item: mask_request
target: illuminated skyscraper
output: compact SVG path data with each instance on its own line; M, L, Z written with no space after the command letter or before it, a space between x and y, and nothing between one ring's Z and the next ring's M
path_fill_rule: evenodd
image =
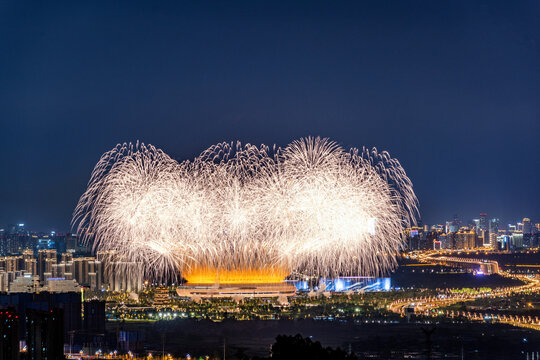
M36 260L33 256L33 251L28 249L23 251L23 255L24 269L25 273L33 275L37 275L37 264Z
M480 220L478 219L473 219L473 221L476 231L479 232L480 228L479 224Z
M489 232L492 233L497 233L499 229L500 220L496 218L494 218L489 221Z
M23 257L21 256L11 256L3 258L3 266L6 272L14 272L19 271L23 269Z
M479 222L479 228L482 230L488 230L487 215L487 213L480 213Z
M529 247L533 246L532 236L533 230L531 222L529 218L524 218L522 224L523 222L523 244L525 247Z
M476 234L474 230L475 229L461 228L455 235L455 241L454 248L457 249L473 249L475 246Z
M458 232L460 228L461 221L459 219L458 214L454 215L454 219L452 221L448 222L447 223L447 232L452 233Z
M498 244L497 239L499 227L500 220L496 218L494 218L489 220L489 233L488 237L489 243L489 247L495 250L498 249Z
M512 250L519 249L523 248L524 245L523 240L523 234L521 231L517 231L513 233L510 240L511 241L510 245L510 249Z
M523 233L526 234L531 234L532 232L532 227L531 222L529 218L524 218L523 221Z

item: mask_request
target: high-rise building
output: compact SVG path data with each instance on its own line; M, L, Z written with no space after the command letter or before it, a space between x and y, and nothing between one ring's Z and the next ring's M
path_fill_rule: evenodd
M46 312L52 314L51 310L58 309L62 309L63 324L61 323L46 330L48 332L47 336L51 336L62 344L67 343L71 340L68 333L81 330L82 326L81 312L82 306L80 291L76 292L73 291L67 292L63 290L59 292L51 292L45 291L30 293L18 293L14 296L13 294L0 294L0 308L11 306L15 308L19 318L19 336L24 337L24 334L28 334L27 324L29 319L26 318L27 310L34 309ZM29 356L27 351L24 359L37 359L38 357ZM63 359L65 358L53 356L46 359ZM53 280L54 283L63 280ZM31 348L30 344L27 343L28 348Z
M461 228L455 235L455 240L454 249L471 249L475 248L476 244L476 234L474 230L475 229Z
M6 272L2 270L0 270L0 292L7 292L9 288L9 274Z
M511 248L511 236L507 235L499 235L497 239L499 246L500 249L505 251L509 251Z
M69 252L62 253L61 258L61 262L66 263L72 262L73 260L73 252L71 252L67 251Z
M475 228L477 232L478 233L480 229L479 222L481 221L478 219L474 219L472 220Z
M531 220L528 218L524 218L522 222L523 222L523 246L526 247L532 247L536 246L535 243L533 235L533 225L531 224Z
M105 322L106 318L105 309L105 301L95 300L92 300L84 302L84 328L86 332L94 335L99 334L105 334Z
M56 250L52 249L43 249L38 251L37 266L37 271L40 281L44 282L48 277L52 277L53 265L56 264L57 260Z
M64 236L65 248L65 252L75 252L77 248L77 238L75 235L68 233Z
M114 279L112 265L115 261L116 254L115 251L98 251L96 254L96 259L101 262L102 266L102 278L101 280L104 286L107 287L112 288L113 282L113 277Z
M440 244L440 248L443 249L452 249L453 247L453 237L454 233L440 233L438 236L438 241Z
M80 258L73 258L72 265L73 269L72 270L73 277L80 285L89 287L92 289L101 289L102 285L103 272L102 269L102 263L93 257L82 257Z
M94 260L88 262L88 286L92 289L101 289L102 285L102 266L101 262L98 261L94 259Z
M489 245L489 234L487 230L478 230L480 231L475 231L476 235L475 243L475 247L488 247ZM475 230L471 227L471 231Z
M523 248L524 245L523 240L523 233L520 231L516 231L511 235L510 242L510 250L519 249Z
M64 278L65 280L65 272L66 264L63 262L62 262L58 264L54 264L52 270L52 277L55 278Z
M112 264L113 271L112 272L113 277L111 283L111 290L116 291L138 291L142 290L142 274L137 271L138 267L136 263L130 262L116 262Z
M423 228L421 227L412 227L407 229L406 228L407 240L407 248L410 250L417 250L421 249L421 239L423 235Z
M34 255L33 250L29 249L25 249L22 255L24 260L33 259Z
M24 266L23 257L21 256L8 256L1 259L0 260L0 267L1 267L7 272L14 272L23 270Z
M27 249L23 251L23 267L24 271L26 274L37 275L37 262L35 258L33 256L33 252L34 251Z
M69 280L70 279L74 279L73 275L74 267L73 261L69 262L63 264L65 265L64 272L64 278Z
M74 258L73 261L73 277L79 284L83 285L83 286L88 284L88 262L92 260L93 260L93 258L87 257L82 257L80 258Z
M137 271L138 268L135 263L122 261L120 256L114 251L98 251L96 255L96 264L99 263L98 267L101 278L101 284L113 291L138 291L142 290L143 279L142 274ZM98 281L100 277L96 276L96 281ZM97 270L95 274L99 274Z
M523 234L531 234L532 232L532 227L531 222L529 218L524 218L523 221Z
M453 233L458 232L461 226L461 222L457 214L455 214L454 217L455 218L451 221L447 222L447 227L446 232L451 233Z
M32 259L26 259L25 262L24 269L25 273L35 275L37 275L37 263L36 259Z
M499 229L500 220L498 218L494 218L489 220L489 224L488 228L489 232L487 238L488 244L485 243L484 246L487 246L494 250L497 250L498 248L497 238Z
M499 234L490 232L489 235L489 247L494 250L498 250L498 235Z
M489 224L489 232L492 233L498 233L500 221L498 218L492 218L494 219L490 219Z
M12 224L7 227L3 233L4 234L3 239L4 240L0 248L3 255L7 255L16 253L20 253L28 246L30 239L28 232L26 231L23 223L14 225Z
M56 308L51 310L46 311L31 309L26 309L26 328L27 350L28 358L37 360L46 359L64 359L64 324L63 309Z
M15 360L19 359L19 329L18 325L19 321L15 308L8 308L6 309L0 309L0 360Z
M482 230L488 230L487 215L487 213L480 213L479 220L479 228Z

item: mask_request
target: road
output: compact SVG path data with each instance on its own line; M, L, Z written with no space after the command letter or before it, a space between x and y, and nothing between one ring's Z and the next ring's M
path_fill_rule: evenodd
M512 315L505 315L493 314L485 312L465 312L436 310L439 308L454 304L458 302L471 301L481 298L505 297L511 294L540 291L540 280L537 275L530 276L511 274L504 271L497 272L503 276L518 279L526 283L519 286L500 288L483 291L479 290L471 293L461 293L457 294L453 293L449 290L435 297L416 298L404 299L393 302L388 305L388 309L393 312L406 316L406 309L414 309L414 314L418 315L431 316L464 317L473 321L490 321L509 324L515 326L530 328L540 331L540 319L536 317ZM418 258L421 262L432 263L438 263L437 258L430 254L422 255ZM455 258L455 262L459 262L459 258ZM469 265L470 261L466 263Z

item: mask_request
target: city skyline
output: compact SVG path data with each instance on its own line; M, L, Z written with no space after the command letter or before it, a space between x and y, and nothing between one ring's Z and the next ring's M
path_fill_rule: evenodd
M71 227L65 229L52 227L53 226L46 226L43 228L38 228L27 222L23 221L13 221L5 223L0 223L0 228L5 230L10 226L17 226L21 223L29 233L37 233L50 234L51 232L58 233L76 233L76 229ZM423 225L433 226L438 225L443 225L454 220L454 216L457 215L463 226L472 225L474 220L478 220L481 213L479 213L475 216L468 217L466 218L460 215L460 213L455 212L453 213L449 213L448 217L431 223L424 222L421 218L419 224ZM540 217L527 216L504 219L496 215L491 216L488 212L488 219L496 219L500 221L500 226L506 228L510 225L515 225L521 222L526 218L530 219L532 223L540 223Z

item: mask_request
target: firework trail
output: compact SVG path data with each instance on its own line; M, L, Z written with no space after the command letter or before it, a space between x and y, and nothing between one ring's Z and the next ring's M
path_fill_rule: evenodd
M413 224L418 214L416 197L410 181L400 163L386 152L379 152L375 149L351 149L347 152L334 142L325 139L308 137L295 141L284 148L223 143L212 146L192 161L178 162L150 144L123 144L104 154L95 167L87 188L74 211L73 224L88 240L91 236L95 250L113 250L125 261L138 264L138 268L147 276L158 279L178 271L191 282L255 282L278 281L294 271L324 277L343 275L380 275L395 267L395 254L403 244L403 229Z

